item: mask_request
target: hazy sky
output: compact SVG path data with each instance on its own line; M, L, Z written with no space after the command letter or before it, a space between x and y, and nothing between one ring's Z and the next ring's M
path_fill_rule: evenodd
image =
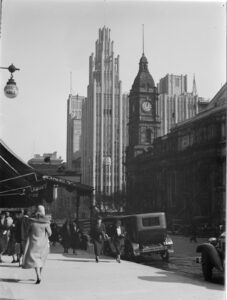
M138 65L142 52L142 23L145 27L145 54L149 62L149 69L156 83L168 73L188 75L188 90L191 91L193 74L195 72L198 95L207 98L212 98L226 81L225 71L226 67L226 8L224 2L141 2L106 1L94 2L31 0L3 0L1 51L1 66L8 66L12 63L21 70L14 75L19 88L19 96L14 99L9 99L4 96L3 89L5 84L9 77L9 72L2 70L0 74L1 78L0 99L1 119L0 135L12 150L27 162L35 153L56 152L65 159L66 155L66 118L67 100L70 90L70 70L73 74L73 93L85 96L88 82L88 67L89 55L95 51L95 42L98 37L98 29L105 25L111 29L111 38L114 42L114 49L115 55L120 55L120 78L122 82L122 90L128 93L138 70Z

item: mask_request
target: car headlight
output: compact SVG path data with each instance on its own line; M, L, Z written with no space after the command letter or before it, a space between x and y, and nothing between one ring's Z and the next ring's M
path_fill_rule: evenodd
M212 237L208 239L209 243L215 246L217 245L217 238L213 237Z
M132 247L134 251L139 251L139 244L135 243L132 243Z
M170 237L166 237L164 244L165 245L173 245L173 241L172 240Z

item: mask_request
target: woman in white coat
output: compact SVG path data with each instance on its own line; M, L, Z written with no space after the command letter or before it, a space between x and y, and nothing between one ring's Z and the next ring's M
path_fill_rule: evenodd
M49 252L49 239L48 239L51 234L50 221L50 217L45 216L45 210L44 206L40 205L37 207L36 218L30 218L30 225L29 229L27 242L25 248L25 253L23 259L22 268L28 269L29 268L35 268L37 279L35 284L39 284L41 281L41 272L46 260L47 256Z

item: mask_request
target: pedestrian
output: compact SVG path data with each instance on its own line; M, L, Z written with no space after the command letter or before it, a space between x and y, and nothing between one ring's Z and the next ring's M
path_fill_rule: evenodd
M23 218L22 216L21 223L21 241L22 251L22 255L24 254L25 246L27 241L29 228L30 227L30 223L29 214L27 209L24 209Z
M6 216L4 212L1 212L0 217L0 263L2 263L2 256L4 252L5 254L7 247L7 232L5 224L5 220Z
M6 231L7 244L7 248L8 248L8 244L10 239L10 233L11 233L10 229L13 224L13 219L8 211L6 211L5 215L5 219L4 224ZM6 255L7 253L7 249L5 253Z
M197 243L197 227L195 223L193 222L192 221L191 229L191 233L190 242L195 241L193 242Z
M49 252L49 236L51 236L50 217L45 216L45 209L43 205L39 205L35 214L35 218L30 218L30 224L28 233L28 237L26 245L22 264L22 268L26 269L30 268L34 268L37 276L36 284L40 284L41 280L41 273Z
M61 232L62 238L62 245L64 249L64 253L68 253L68 251L71 246L71 234L70 221L68 218L63 225Z
M106 231L105 226L102 222L102 218L99 216L96 221L91 231L91 235L94 246L95 257L97 264L99 261L99 257L102 252L104 243L104 241L106 238Z
M57 223L53 220L52 220L50 225L52 233L51 238L50 236L50 241L55 248L57 242L59 241L58 234L58 228Z
M9 228L8 226L8 230L9 234L8 236L9 238L6 253L7 255L12 256L13 260L12 259L12 263L17 263L18 261L17 262L16 245L16 235L17 217L17 213L15 213L12 219L13 219L13 222Z
M21 221L21 253L22 251L21 256L20 262L19 264L21 265L25 249L26 244L28 237L29 230L30 224L29 214L27 209L24 209L23 215Z
M17 261L15 262L19 262L19 266L21 265L22 249L22 242L21 229L22 215L22 211L18 211L14 220L15 227L14 229L15 247L15 257L17 258L13 259Z
M73 254L77 255L76 249L79 249L80 247L81 231L79 227L79 225L77 221L78 220L74 220L70 225L71 235L71 246L73 250Z
M111 236L116 252L116 259L119 264L121 261L121 252L124 245L125 237L125 230L123 226L121 224L121 220L118 219L113 227L112 231L112 235Z

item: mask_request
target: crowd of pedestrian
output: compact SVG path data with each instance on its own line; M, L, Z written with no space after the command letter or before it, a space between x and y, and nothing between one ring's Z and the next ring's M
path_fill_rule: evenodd
M36 284L41 283L41 272L49 251L49 238L51 234L50 223L50 216L45 216L45 210L43 206L39 205L34 213L30 217L28 211L28 210L12 212L6 211L0 212L0 263L3 263L3 255L12 256L12 263L17 263L25 269L30 268L34 268L37 276Z
M2 261L2 256L7 255L12 256L12 263L19 263L21 266L23 256L28 235L29 222L27 209L23 211L18 211L11 213L7 211L5 212L1 212L0 217L0 264Z
M95 259L97 263L99 262L99 258L103 251L105 241L108 243L112 243L115 249L116 257L117 262L120 263L121 261L121 251L123 247L125 239L126 231L125 233L125 228L121 225L121 221L116 219L116 223L112 225L112 228L110 229L109 236L106 232L106 228L104 223L102 223L102 218L98 217L91 230L91 235L92 241L94 245ZM112 247L109 244L110 248Z
M73 254L77 255L77 250L81 248L81 245L83 241L82 238L82 232L77 221L78 220L73 220L67 219L63 225L62 228L60 232L61 238L61 242L64 249L64 253L68 253L69 249L72 249L73 253Z
M78 221L69 219L66 220L61 229L57 225L52 219L50 215L45 215L45 206L39 205L34 213L30 215L27 209L14 212L4 211L0 213L0 263L3 263L3 255L12 256L12 263L17 263L25 269L34 268L36 275L36 284L41 283L41 275L48 254L51 242L54 247L57 242L61 243L65 253L69 253L69 249L72 249L72 253L77 255L77 249L87 249L87 239L80 228ZM98 217L91 229L91 240L94 245L95 258L96 262L99 262L99 258L102 253L105 240L109 243L110 239L115 248L117 262L121 262L120 257L122 247L124 243L125 231L119 220L112 227L111 231L109 232L110 236L106 234L106 229L101 217Z

